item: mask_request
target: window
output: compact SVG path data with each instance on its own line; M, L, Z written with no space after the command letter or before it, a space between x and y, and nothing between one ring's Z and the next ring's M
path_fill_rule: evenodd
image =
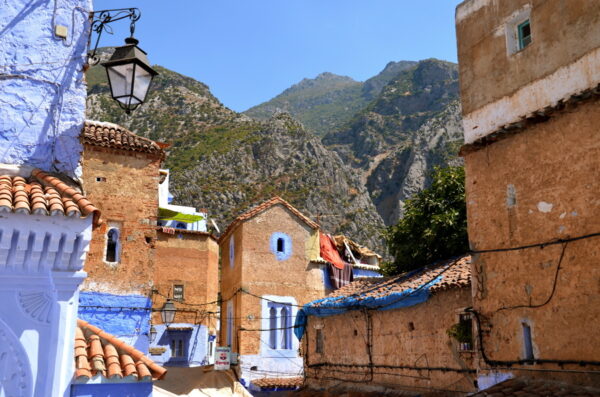
M292 310L290 304L280 303L269 303L269 346L271 349L284 350L288 350L292 349L292 341L291 337L292 327Z
M184 285L174 285L173 288L173 299L176 300L183 301L184 299Z
M96 182L106 182L106 177L96 177Z
M229 243L229 260L230 268L232 268L234 267L235 251L235 243L233 234L230 238Z
M226 340L227 346L232 346L233 336L232 338L233 330L234 313L233 306L233 302L228 300L227 305L227 327L226 332L227 330Z
M113 263L119 262L119 250L120 246L119 239L119 229L114 227L109 229L106 238L106 248L105 261Z
M531 329L527 323L522 323L523 341L523 349L524 355L523 360L533 360L534 358Z
M316 329L316 335L315 352L318 353L323 353L324 351L324 341L323 336L322 329Z
M277 260L281 261L289 259L292 253L292 241L290 236L284 233L276 232L271 235L270 240L270 250L275 256Z
M175 228L178 229L182 229L187 230L187 224L182 222L178 222L175 224Z
M178 358L183 357L185 356L184 349L184 343L183 339L177 338L175 338L171 340L171 357L175 357Z
M519 50L522 50L530 44L532 40L531 32L531 28L529 19L528 19L517 26L518 38Z

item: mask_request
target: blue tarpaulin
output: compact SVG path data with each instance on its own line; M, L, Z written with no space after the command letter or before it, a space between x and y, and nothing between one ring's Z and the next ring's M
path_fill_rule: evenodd
M430 296L429 289L434 285L441 281L443 276L439 275L430 281L419 287L414 289L409 289L399 292L387 293L381 296L368 296L364 293L358 293L347 296L328 297L310 302L304 305L302 309L298 310L294 326L294 332L299 341L305 332L308 316L326 317L341 314L353 310L359 310L365 308L373 310L390 310L413 306L425 302ZM408 274L396 282L402 282L419 271Z

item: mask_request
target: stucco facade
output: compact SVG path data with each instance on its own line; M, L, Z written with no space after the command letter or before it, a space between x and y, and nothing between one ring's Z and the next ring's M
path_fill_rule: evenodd
M298 355L299 342L290 332L298 306L325 296L326 291L322 271L319 264L311 263L318 241L318 230L316 224L299 216L276 199L269 206L235 224L234 228L229 228L219 240L222 258L221 277L221 291L222 295L220 345L231 345L232 351L239 354L239 366L242 378L247 387L253 378L296 376L302 373L302 358ZM271 325L270 312L272 308L276 312L277 326ZM270 329L281 331L273 336L277 341L273 350ZM288 311L289 321L281 320L282 310ZM282 321L289 325L281 327Z
M216 240L210 233L184 230L177 230L174 235L159 231L155 247L155 262L153 280L154 285L153 304L154 309L161 309L166 301L167 297L172 298L177 310L173 324L164 325L159 312L154 313L152 323L157 331L156 339L151 343L151 353L154 361L168 365L185 366L197 366L212 363L216 341L218 311L219 263L219 248ZM182 340L182 349L173 345L174 340L177 345Z
M479 387L484 388L508 377L538 377L596 386L600 384L598 359L600 352L596 330L600 324L599 268L595 263L599 255L598 238L569 239L600 231L598 126L600 122L600 105L597 86L600 82L600 3L593 1L491 1L465 1L457 9L457 30L466 144L479 144L467 145L464 150L469 237L472 249L482 251L515 247L512 251L483 252L473 257L474 308L480 318L481 344L479 348ZM532 40L530 45L513 54L507 52L505 34L515 16L528 18L531 24ZM521 122L509 131L497 127L515 121ZM538 117L526 119L533 111ZM550 245L535 245L559 241Z
M83 70L87 60L87 45L90 26L88 18L92 7L92 0L66 0L57 4L50 2L33 2L26 0L16 0L4 3L0 15L0 101L0 135L4 139L0 151L0 163L35 166L44 170L61 172L71 176L79 176L82 172L79 164L82 148L78 138L84 123L86 88ZM66 40L57 36L53 33L57 25L64 26L68 33Z

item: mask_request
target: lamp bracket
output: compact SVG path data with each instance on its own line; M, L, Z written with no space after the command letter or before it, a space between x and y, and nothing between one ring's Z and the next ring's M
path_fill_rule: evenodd
M139 20L141 16L141 11L137 8L123 8L121 9L111 9L95 11L90 13L91 26L90 37L88 41L88 48L91 43L92 32L95 32L97 35L93 50L88 50L88 63L91 65L95 65L99 63L99 58L96 53L102 33L105 31L109 34L113 33L112 29L109 24L123 19L130 18L130 34L132 39L135 29L135 22Z

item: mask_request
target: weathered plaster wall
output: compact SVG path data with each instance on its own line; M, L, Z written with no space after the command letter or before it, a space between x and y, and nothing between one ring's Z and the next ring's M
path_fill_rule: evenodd
M600 143L598 139L598 126L600 122L600 101L591 101L556 115L547 122L537 124L520 133L465 156L469 238L472 249L480 250L519 246L600 232ZM599 292L600 268L597 264L600 253L598 237L568 243L565 250L553 293L553 288L562 246L556 245L510 252L480 254L473 259L473 287L476 292L475 307L483 316L484 348L490 360L517 360L523 358L522 322L531 326L535 359L598 360L600 353L596 331L600 326L600 296ZM526 367L527 371L518 372L515 365L510 371L521 376L542 376L600 385L600 376L594 375L538 372L537 369L594 369L598 368L563 365L540 364ZM546 303L542 307L499 310L504 307Z
M158 203L158 186L160 159L155 156L128 151L113 150L89 145L85 145L83 156L83 187L88 198L102 211L103 225L95 229L85 267L88 277L83 287L84 290L117 294L133 294L148 295L152 286L154 254L153 248L156 237L156 222ZM111 226L117 226L120 230L120 263L107 263L105 259L107 232Z
M457 8L456 21L462 104L465 132L465 142L470 143L509 123L518 121L521 117L555 103L559 100L600 83L600 26L597 16L600 12L600 2L586 0L479 0L465 2ZM511 54L507 31L511 34L520 15L530 13L532 43L523 50Z
M436 389L471 392L477 390L474 386L475 374L407 369L375 368L372 380L367 366L369 362L367 320L364 312L352 311L345 314L321 318L310 316L302 342L305 365L306 383L310 389L320 390L342 385L353 391L373 391L376 387L419 392ZM445 367L461 369L474 369L473 352L458 352L457 342L447 335L447 330L458 321L460 311L471 305L471 289L451 289L433 296L425 303L403 309L369 312L372 317L372 361L374 365L429 367ZM324 353L316 353L316 328L320 328L324 339ZM309 367L318 363L353 364L359 367Z
M325 288L322 271L319 265L310 263L310 253L315 231L282 206L275 205L237 227L233 233L235 240L234 268L229 267L229 239L220 242L223 261L221 285L223 299L229 298L239 287L258 296L279 296L282 301L287 298L293 298L298 306L325 296ZM240 364L245 380L261 377L259 370L268 371L280 367L279 372L298 373L302 371L296 348L292 349L292 357L286 352L286 357L266 350L264 336L261 331L240 331L239 328L251 329L261 329L264 300L240 292L233 298L235 310L235 334L233 350L241 355ZM283 257L272 250L271 237L275 233L282 233L289 236L292 246ZM221 338L220 343L224 345L226 340L227 320L227 305L225 301L222 306ZM258 367L254 373L249 369L254 366Z
M86 56L89 27L88 14L92 9L92 0L66 0L58 2L46 1L13 0L3 4L0 16L0 134L0 163L27 164L47 170L63 172L71 176L81 175L79 162L82 148L78 138L84 122L86 87L83 71ZM66 40L54 36L54 24L67 26L68 36Z
M118 337L130 345L145 353L148 353L148 337L151 308L151 301L147 296L135 295L119 295L86 291L81 291L79 299L79 310L78 314L79 318L88 322L100 328L105 331Z

